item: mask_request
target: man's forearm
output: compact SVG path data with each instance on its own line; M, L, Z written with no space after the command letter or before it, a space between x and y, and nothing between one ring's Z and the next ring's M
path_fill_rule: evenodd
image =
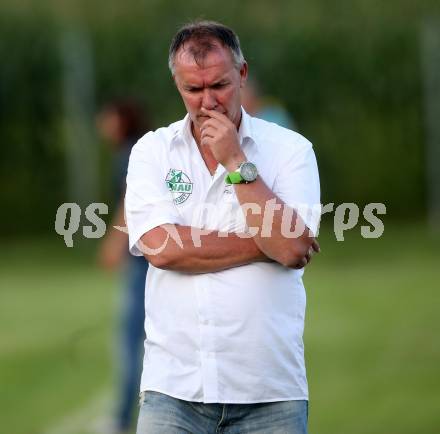
M255 237L256 243L265 255L287 267L300 268L306 265L310 259L312 250L318 251L319 247L314 238L309 237L308 230L303 231L296 237L287 237L282 230L284 209L291 213L292 219L287 232L297 232L300 226L305 227L304 223L295 212L280 200L265 184L259 176L255 181L248 184L234 184L236 193L241 206L247 206L251 209L259 208L260 212L253 214L247 211L246 220L248 227L257 227L258 233ZM202 112L209 118L202 125L200 129L201 134L200 141L201 149L208 149L216 161L223 165L228 172L235 171L247 158L240 145L237 129L238 125L222 113L202 107ZM279 209L273 209L268 228L263 228L267 222L265 208L269 201L279 205Z
M249 228L257 228L257 233L254 237L255 242L264 254L285 266L293 268L300 268L305 265L308 261L304 261L304 257L308 254L309 249L315 246L313 250L318 250L318 244L310 234L308 229L303 221L296 211L290 208L271 191L259 177L255 182L247 184L234 184L237 197L242 206L248 204L256 205L261 212L252 212L250 209L246 214L246 222ZM283 222L283 212L290 217ZM296 235L292 237L286 236L287 231ZM283 223L285 227L283 231Z
M198 229L187 226L165 225L153 229L142 236L141 240L145 256L149 262L158 268L191 273L203 273L219 271L255 262L266 262L271 261L258 247L252 238L242 238L233 233L220 234L216 231L201 235ZM174 236L169 236L173 228L175 229Z

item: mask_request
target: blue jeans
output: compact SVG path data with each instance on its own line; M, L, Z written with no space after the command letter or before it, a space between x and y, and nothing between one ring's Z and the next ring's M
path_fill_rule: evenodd
M141 394L140 410L136 434L244 434L307 434L308 402L303 400L293 401L284 401L269 403L243 404L205 404L181 400L156 392L148 391Z
M144 309L145 282L148 263L144 257L138 257L130 256L128 259L122 298L123 305L122 306L119 343L118 349L120 360L120 366L118 390L118 402L115 410L117 428L122 431L127 429L132 425L135 406L138 394L141 373L143 353L143 343L145 338L144 325L145 316Z

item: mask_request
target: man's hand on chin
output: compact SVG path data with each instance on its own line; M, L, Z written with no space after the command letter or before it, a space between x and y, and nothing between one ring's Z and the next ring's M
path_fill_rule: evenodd
M232 171L237 169L238 165L247 158L241 149L239 141L237 129L234 123L225 115L216 111L202 108L202 112L207 114L210 117L201 125L201 145L209 147L215 159L228 170Z

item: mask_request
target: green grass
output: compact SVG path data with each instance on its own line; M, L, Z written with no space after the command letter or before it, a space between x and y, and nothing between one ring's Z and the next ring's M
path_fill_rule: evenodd
M84 249L67 249L60 239L53 242L2 243L0 279L0 384L1 432L12 434L37 434L67 414L81 407L103 387L111 382L112 315L115 302L115 281L96 269L91 252Z
M308 300L305 340L310 393L310 433L349 434L384 434L437 433L440 426L440 378L439 374L440 358L439 324L440 288L440 256L438 252L439 237L434 237L419 227L387 228L382 238L375 240L364 240L354 232L343 242L337 243L331 233L321 232L322 254L311 264L305 278Z
M337 242L327 227L322 228L320 238L322 251L309 266L305 277L308 299L305 340L310 393L310 434L435 434L440 426L440 375L439 309L440 303L440 257L437 246L440 239L429 234L419 225L395 227L387 224L384 236L377 240L365 240L353 229L343 242ZM82 407L111 383L111 346L114 329L114 310L117 282L95 268L93 258L94 241L86 240L81 248L67 249L61 239L3 243L0 255L0 393L1 432L9 434L35 434Z

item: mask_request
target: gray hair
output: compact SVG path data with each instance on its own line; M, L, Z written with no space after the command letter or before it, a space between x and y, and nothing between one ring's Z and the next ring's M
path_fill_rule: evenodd
M201 64L209 52L216 48L215 40L219 42L230 50L235 67L239 69L244 65L245 60L241 50L239 39L233 30L222 24L212 21L198 21L184 25L178 31L172 40L169 50L168 66L174 76L174 62L176 54L181 47L187 42L194 42L193 46L189 47L189 51L193 56L196 63Z

